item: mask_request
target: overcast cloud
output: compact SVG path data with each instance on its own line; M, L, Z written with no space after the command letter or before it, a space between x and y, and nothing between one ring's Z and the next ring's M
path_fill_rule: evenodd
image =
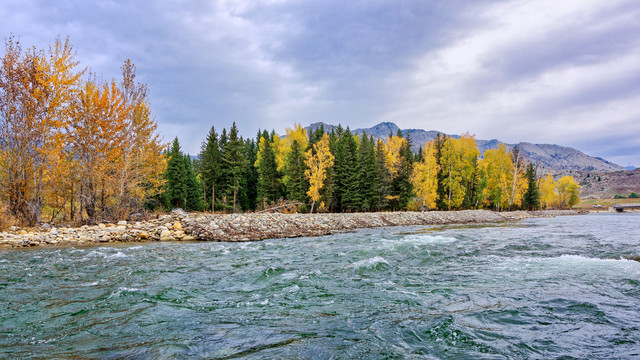
M137 66L139 79L150 87L152 107L161 133L167 141L178 135L185 151L195 154L211 124L220 129L236 122L244 136L253 136L260 127L282 132L296 121L305 125L320 121L366 128L385 120L397 123L401 128L421 128L455 134L469 131L481 139L496 138L506 142L555 143L576 148L593 156L599 156L624 166L640 164L640 3L636 0L434 1L299 1L277 0L253 1L168 1L3 0L0 6L0 35L18 35L23 45L43 47L53 42L57 35L69 36L77 51L80 63L106 78L119 77L119 66L129 57Z

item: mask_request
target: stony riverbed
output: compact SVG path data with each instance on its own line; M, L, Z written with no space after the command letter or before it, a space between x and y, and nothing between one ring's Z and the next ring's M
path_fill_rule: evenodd
M115 242L175 241L224 241L229 242L252 241L274 238L282 238L308 236L317 236L363 228L394 226L485 223L498 223L536 217L549 217L561 215L575 215L580 213L572 210L558 211L532 211L496 212L485 210L445 211L435 212L391 212L336 214L290 214L268 213L234 214L217 214L187 213L179 209L155 219L138 222L130 222L124 221L72 228L53 228L34 230L16 229L6 232L0 232L0 246L12 247L82 245Z

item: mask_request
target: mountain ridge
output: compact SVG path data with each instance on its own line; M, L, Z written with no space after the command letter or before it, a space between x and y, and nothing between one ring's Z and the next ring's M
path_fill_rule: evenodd
M502 143L511 148L517 145L527 158L540 167L556 171L593 171L602 172L625 171L624 167L599 157L590 156L576 149L555 144L536 144L528 142L522 142L515 144L506 143L496 139L485 140L481 139L476 139L481 156L486 150L496 148ZM403 136L410 135L413 143L412 150L417 151L425 142L435 139L438 134L459 138L458 134L448 134L435 130L411 129L400 129L394 122L383 122L369 128L358 128L350 131L355 134L364 133L378 139L384 139L391 134L396 135L398 130L402 131ZM308 130L314 130L323 126L328 133L337 126L320 122L316 122L304 128Z

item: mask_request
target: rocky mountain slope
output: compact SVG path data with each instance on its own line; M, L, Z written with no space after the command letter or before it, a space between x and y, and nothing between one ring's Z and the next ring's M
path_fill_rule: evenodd
M602 172L625 171L623 167L600 158L587 155L580 151L572 148L553 144L534 144L526 142L515 144L505 144L511 148L518 145L530 161L534 161L540 168L556 171L566 172L571 171ZM383 139L391 134L395 135L400 128L395 124L390 122L384 122L369 128L352 129L352 133L360 134L364 131L367 135L371 135L376 138ZM437 134L445 134L441 132L432 130L428 131L420 129L401 129L403 135L410 134L413 144L413 150L417 151L426 141L430 141L436 138ZM477 143L481 154L488 149L497 148L501 141L496 139L488 140L477 139ZM323 126L326 132L336 127L332 124L315 123L306 128L313 130ZM461 136L454 134L446 134L451 137L458 138Z

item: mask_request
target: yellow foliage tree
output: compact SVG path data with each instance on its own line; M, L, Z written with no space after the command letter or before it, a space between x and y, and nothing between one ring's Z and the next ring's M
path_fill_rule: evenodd
M555 191L556 187L553 176L550 173L538 180L538 186L540 194L540 208L546 209L555 204L556 195Z
M63 42L59 39L46 51L38 50L34 48L24 53L19 42L10 37L5 44L5 54L1 60L0 73L0 127L3 157L7 159L5 171L9 180L3 189L8 198L11 212L21 217L22 221L31 224L39 221L46 194L51 181L57 181L51 173L60 166L57 162L66 142L65 126L68 120L69 109L82 73L74 70L78 63L74 58L75 54L68 40Z
M327 175L327 169L334 165L334 156L331 154L329 144L329 135L323 134L320 140L313 146L313 150L309 149L305 154L305 162L308 168L305 171L305 176L309 179L310 187L307 194L311 199L312 203L311 208L311 213L313 213L315 202L320 199L320 191L324 185Z
M435 209L438 198L437 190L438 186L438 182L437 175L440 167L436 160L436 150L434 142L426 142L423 149L422 160L415 163L412 173L410 177L410 181L413 186L413 190L416 196L416 204L419 208L423 206L429 209Z
M572 176L565 176L561 178L556 182L557 205L561 208L570 208L578 203L579 201L580 186L579 185Z
M521 205L524 194L528 188L528 184L525 175L526 160L525 160L517 145L511 152L512 168L510 169L511 181L511 190L509 193L509 208L514 205L519 206Z
M283 171L285 166L287 157L291 149L291 144L295 141L297 141L303 151L306 151L308 144L308 140L307 133L300 124L294 124L294 129L288 128L285 129L286 137L282 139L274 137L274 147L276 155L276 162L278 167L278 171Z
M406 141L403 137L397 136L390 136L386 139L385 148L385 165L392 177L396 177L399 171L402 164L402 160L400 152L402 148Z
M462 141L451 138L447 138L445 141L441 151L440 165L443 173L442 185L445 191L445 198L443 200L448 209L455 209L460 207L464 201L465 193L465 188L462 183L463 171L464 171L463 152Z
M511 189L512 182L511 171L513 164L510 156L505 145L501 143L498 148L486 150L483 158L479 164L487 178L486 179L487 184L483 196L487 205L491 205L499 210L508 208L510 201L509 193Z

